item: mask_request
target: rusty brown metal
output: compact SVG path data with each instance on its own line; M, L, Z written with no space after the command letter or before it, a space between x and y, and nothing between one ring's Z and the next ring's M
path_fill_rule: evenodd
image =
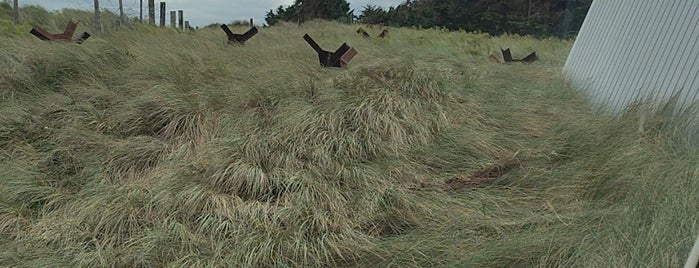
M259 32L257 28L253 27L243 34L236 34L231 31L226 24L222 24L221 27L226 34L228 38L228 44L239 44L244 45L244 43L255 35Z
M359 28L356 32L366 38L370 38L371 37L363 28ZM384 38L386 37L388 33L388 29L384 29L377 37L378 38Z
M344 43L334 52L324 51L307 33L303 37L312 48L317 52L319 60L321 66L326 67L345 67L358 53L355 49Z
M513 59L509 48L506 48L508 49L501 50L505 63L516 62L521 62L527 64L531 63L537 60L538 60L538 58L536 54L536 52L534 52L522 59Z
M91 36L88 32L83 32L78 39L74 40L72 38L77 27L77 23L69 21L63 33L53 34L48 32L38 26L34 26L30 31L31 34L42 40L49 41L74 41L80 44Z
M356 31L356 32L366 38L370 38L370 36L364 29L360 28Z
M340 67L345 67L358 53L354 48L350 47L349 49L344 52L340 58Z
M509 48L508 48L504 50L501 49L504 61L507 63L515 61L515 59L514 61L511 55L511 52Z
M537 60L538 60L538 58L535 51L521 60L521 62L526 63L531 63Z
M79 44L81 44L90 37L92 36L89 33L85 32L83 32L77 40L76 38L76 42Z
M383 38L387 37L388 33L388 29L384 29L378 36L379 38Z

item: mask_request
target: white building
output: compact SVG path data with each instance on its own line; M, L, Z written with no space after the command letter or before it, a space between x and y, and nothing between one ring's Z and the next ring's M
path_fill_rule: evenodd
M589 96L596 108L616 114L623 111L628 105L639 99L653 100L656 104L671 103L673 112L684 111L699 100L699 0L594 0L566 62L564 70L572 85L582 90Z

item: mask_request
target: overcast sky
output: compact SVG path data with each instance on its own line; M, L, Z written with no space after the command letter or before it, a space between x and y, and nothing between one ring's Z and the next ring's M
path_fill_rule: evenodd
M236 20L247 20L252 17L255 21L255 25L264 23L264 17L267 11L271 9L275 9L281 5L287 6L293 3L293 0L155 0L156 4L156 18L159 17L159 2L166 2L167 15L166 22L169 23L169 11L176 10L183 10L185 19L189 21L192 26L205 26L212 23L226 23ZM59 10L63 8L93 9L94 0L19 0L20 5L36 4L44 7L50 10ZM350 4L350 9L355 9L355 14L357 14L368 4L384 7L396 6L406 0L347 0ZM140 0L122 0L126 14L133 17L138 17L140 12ZM99 0L101 8L118 12L118 0ZM144 4L144 17L147 17L147 6L148 0L143 0Z

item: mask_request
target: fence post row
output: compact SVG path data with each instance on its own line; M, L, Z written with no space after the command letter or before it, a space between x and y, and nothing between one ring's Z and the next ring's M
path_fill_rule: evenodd
M119 0L118 2L119 6L119 11L118 26L124 25L124 17L123 4L123 0Z
M182 30L191 28L188 21L184 21L183 14L183 10L179 10L177 11L170 11L170 25L173 27L177 27ZM101 18L99 0L94 0L94 11L93 28L95 32L101 32ZM155 16L155 0L148 0L148 25L156 25ZM118 0L119 16L116 25L119 27L125 24L125 16L123 8L123 0ZM160 2L160 27L166 27L166 2ZM13 0L13 20L15 24L19 24L19 0ZM143 0L140 0L140 13L139 18L142 23L143 21ZM250 18L250 25L253 26L253 20Z
M180 29L184 29L183 11L184 10L178 10L178 25Z
M159 12L160 18L160 27L165 27L165 19L166 7L166 3L164 2L160 2L160 14Z
M94 32L98 33L101 32L101 22L99 6L99 2L98 0L94 0L95 15L94 18L93 24Z
M155 25L155 0L148 0L148 9L149 21L149 25Z
M170 11L170 26L174 28L176 27L177 13L176 11Z

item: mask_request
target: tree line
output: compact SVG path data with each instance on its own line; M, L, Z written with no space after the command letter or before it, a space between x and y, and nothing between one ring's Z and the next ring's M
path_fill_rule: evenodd
M344 21L355 20L362 23L387 25L392 27L443 28L450 30L459 30L485 32L492 35L509 34L531 35L539 37L555 36L565 38L575 35L579 30L593 0L408 0L394 7L384 8L372 5L364 6L357 16L349 8L349 3L345 0L297 0L291 5L286 7L280 6L275 10L269 10L265 18L268 25L273 25L281 21L301 22L314 19L320 19Z

